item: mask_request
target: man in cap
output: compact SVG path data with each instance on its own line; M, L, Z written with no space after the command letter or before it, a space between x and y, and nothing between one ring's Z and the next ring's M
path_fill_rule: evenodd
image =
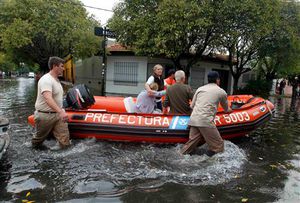
M223 89L219 87L220 83L220 78L218 72L212 71L207 74L208 80L208 84L198 88L194 95L191 105L192 110L193 109L189 122L190 129L189 136L189 141L182 147L181 152L183 154L188 154L194 151L197 146L207 143L209 148L206 152L207 156L212 156L216 153L224 151L224 142L214 122L215 116L216 115L219 103L220 103L223 108L225 112L230 112L232 108L228 107L227 97L227 93Z

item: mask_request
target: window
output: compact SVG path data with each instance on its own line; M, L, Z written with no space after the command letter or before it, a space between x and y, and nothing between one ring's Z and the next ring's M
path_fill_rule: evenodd
M194 66L191 70L190 79L190 86L195 90L199 87L203 85L204 85L205 75L205 69L203 68L195 67L194 69Z
M138 82L138 62L115 62L114 65L114 85L137 86Z

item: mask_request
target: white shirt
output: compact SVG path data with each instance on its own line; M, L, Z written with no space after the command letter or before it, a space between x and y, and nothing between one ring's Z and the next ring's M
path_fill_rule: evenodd
M53 111L53 109L52 108L48 106L44 97L42 94L43 92L48 91L52 92L52 96L57 105L62 108L63 104L63 90L62 86L60 82L50 75L50 73L48 73L43 76L42 76L38 82L38 88L37 97L35 105L35 109L37 110L46 111Z

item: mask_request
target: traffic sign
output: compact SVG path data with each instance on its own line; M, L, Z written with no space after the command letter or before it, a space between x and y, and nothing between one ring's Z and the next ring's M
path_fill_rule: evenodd
M110 30L105 27L104 28L100 27L95 27L94 30L94 34L97 36L102 36L112 38L116 38L116 36L115 32Z

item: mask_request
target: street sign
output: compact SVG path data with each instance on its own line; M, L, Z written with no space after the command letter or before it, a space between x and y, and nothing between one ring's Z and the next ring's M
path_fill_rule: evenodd
M116 38L116 36L115 32L108 29L106 29L106 36L110 38Z
M105 27L104 28L100 27L95 27L94 30L94 34L97 36L102 36L110 38L116 38L115 32L110 30Z
M94 34L97 36L103 36L104 34L104 29L101 27L95 27L94 30Z

